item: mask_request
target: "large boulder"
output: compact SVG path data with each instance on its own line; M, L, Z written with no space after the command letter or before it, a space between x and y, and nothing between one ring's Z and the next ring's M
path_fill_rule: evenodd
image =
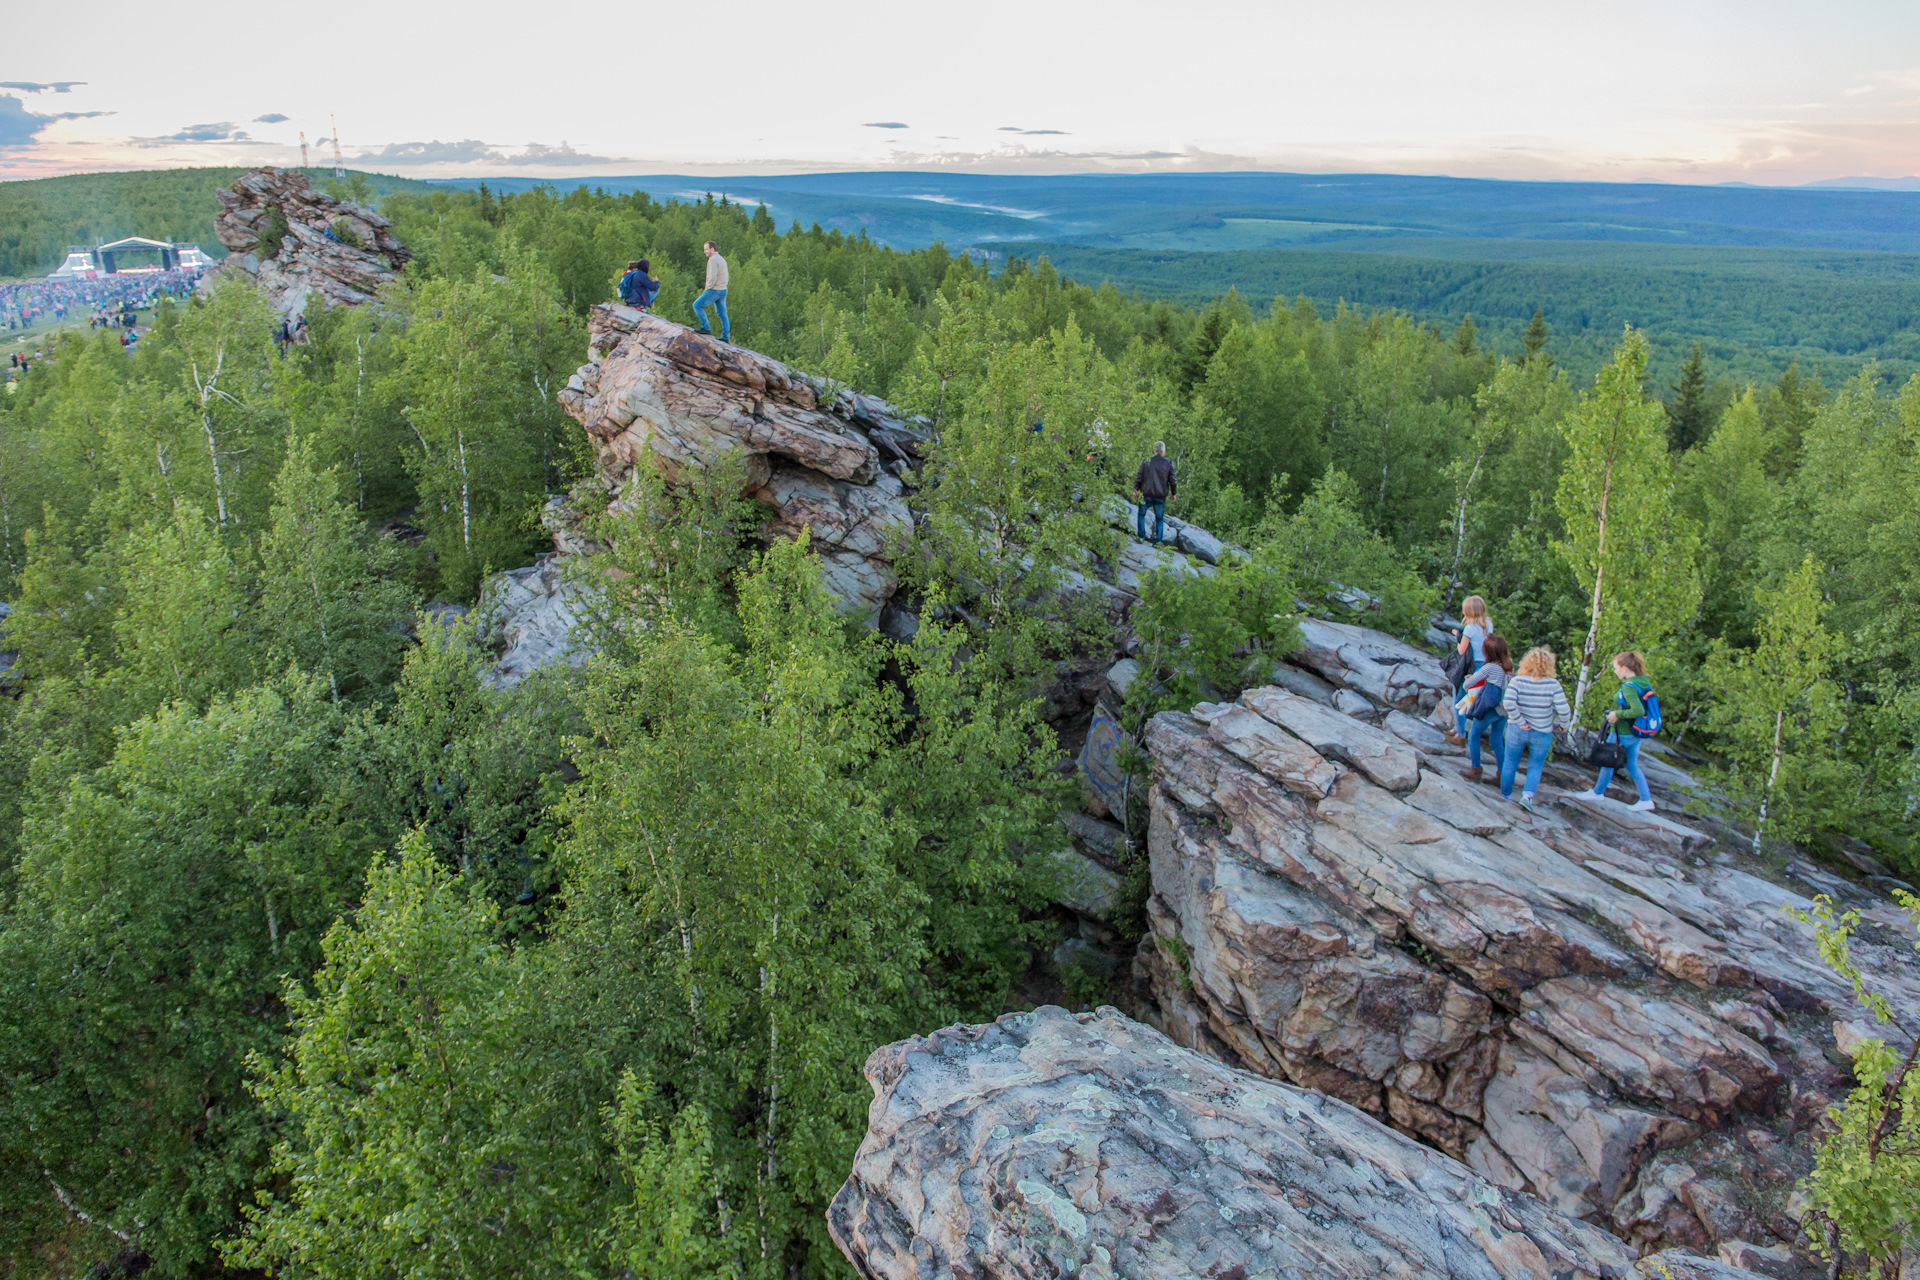
M1830 893L1877 924L1855 938L1855 957L1902 1010L1920 1009L1920 958L1894 941L1911 930L1894 905L1849 883L1795 864L1798 885L1714 841L1714 832L1681 813L1635 814L1617 800L1583 801L1550 785L1532 812L1458 776L1458 757L1439 760L1422 724L1394 711L1379 728L1286 688L1271 687L1153 718L1143 735L1154 773L1149 798L1150 932L1135 961L1147 1013L1179 1043L1265 1075L1321 1090L1463 1161L1495 1184L1536 1194L1564 1213L1606 1226L1639 1245L1712 1246L1734 1232L1760 1244L1797 1235L1785 1197L1810 1164L1809 1130L1848 1083L1835 1061L1833 1025L1854 1015L1851 988L1819 962L1812 933L1786 910L1811 906L1806 890ZM1344 690L1360 685L1375 705L1417 707L1434 686L1399 642L1336 623L1309 626L1306 665ZM1771 1173L1752 1173L1763 1146ZM1910 1038L1920 1025L1880 1032Z
M379 287L394 280L412 256L391 231L391 222L371 210L315 190L300 170L260 168L248 171L229 188L215 192L221 208L215 224L216 239L231 252L220 273L243 272L269 294L281 315L294 316L317 300L322 305L358 305L372 300Z
M772 510L771 535L791 537L806 529L827 567L827 584L849 613L875 625L898 583L890 552L912 525L902 480L925 437L919 425L873 397L836 389L769 357L620 304L594 306L590 318L589 363L580 367L556 399L583 427L597 448L600 477L615 490L627 483L636 465L657 466L670 483L683 483L733 454L744 462L746 492Z
M828 1227L857 1272L870 1280L946 1280L1026 1277L1316 1277L1320 1280L1623 1279L1640 1275L1633 1250L1613 1236L1483 1177L1326 1094L1260 1078L1185 1049L1111 1009L1080 1015L1045 1006L982 1026L957 1026L879 1049L866 1064L875 1097L852 1174L829 1208ZM1731 1268L1673 1274L1744 1276Z

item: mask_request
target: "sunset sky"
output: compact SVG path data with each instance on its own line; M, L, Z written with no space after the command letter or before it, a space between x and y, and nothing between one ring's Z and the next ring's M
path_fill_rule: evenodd
M1920 174L1920 5L1908 0L1683 0L1588 3L1378 0L1370 4L997 0L963 4L738 0L728 4L503 3L276 6L190 0L159 7L106 0L83 13L51 3L10 9L0 53L0 178L119 168L298 162L297 131L306 130L316 164L331 161L330 113L350 166L421 176L772 172L895 167L1029 172L1264 169L1773 184Z

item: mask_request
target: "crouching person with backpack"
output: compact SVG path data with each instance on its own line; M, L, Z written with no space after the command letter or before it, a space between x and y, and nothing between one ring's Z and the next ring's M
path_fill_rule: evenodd
M1482 781L1481 743L1483 736L1490 740L1492 766L1496 772L1500 769L1504 754L1507 719L1503 706L1505 690L1514 666L1504 637L1492 633L1481 642L1484 664L1463 681L1463 691L1471 696L1464 711L1456 710L1456 718L1469 749L1469 767L1460 771L1460 776L1472 782Z
M1616 695L1615 708L1609 711L1606 718L1625 754L1624 768L1635 785L1638 799L1631 809L1645 812L1655 810L1655 805L1638 758L1643 741L1657 733L1661 726L1661 715L1658 701L1645 674L1644 659L1639 652L1629 651L1616 654L1612 664L1615 675L1622 682ZM1617 771L1613 768L1602 768L1589 798L1603 798ZM1628 721L1624 734L1620 728L1622 720Z

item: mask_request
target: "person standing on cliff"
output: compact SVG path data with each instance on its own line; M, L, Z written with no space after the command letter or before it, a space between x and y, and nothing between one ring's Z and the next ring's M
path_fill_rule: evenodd
M708 260L705 287L694 303L694 311L699 321L699 333L711 335L706 308L711 304L717 311L721 327L722 341L730 341L730 323L726 303L728 284L728 264L718 251L715 242L706 241L703 247Z
M1137 504L1137 532L1142 541L1148 539L1145 521L1149 509L1154 513L1155 523L1151 541L1156 545L1163 540L1166 503L1178 493L1174 464L1167 458L1165 442L1156 442L1155 453L1140 465L1135 478L1134 490Z

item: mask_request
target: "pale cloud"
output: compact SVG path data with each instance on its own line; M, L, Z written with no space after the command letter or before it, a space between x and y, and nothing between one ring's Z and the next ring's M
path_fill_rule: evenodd
M577 151L564 141L557 148L537 143L529 143L522 154L506 157L506 163L516 165L554 165L558 166L601 165L619 163L610 157L587 154Z
M57 121L81 119L112 114L108 112L69 112L44 114L27 111L20 98L10 95L0 95L0 148L15 148L33 145L44 130Z
M390 143L380 149L349 157L350 162L360 165L390 165L463 164L481 161L500 163L506 160L505 155L491 145L473 139L442 143L437 140L425 142Z
M254 118L254 123L275 124L287 122L291 118L284 114L275 112L261 115Z
M266 7L236 29L209 0L181 0L174 12L221 75L153 77L151 50L132 40L75 44L60 5L25 6L7 19L8 48L67 50L58 69L83 72L86 81L10 81L14 94L71 92L76 106L121 112L111 125L37 114L0 97L0 139L8 175L106 167L297 161L298 148L228 131L216 140L179 121L286 122L243 115L244 104L281 100L310 120L335 110L354 164L425 174L582 173L736 174L904 167L1023 172L1231 167L1459 174L1463 176L1795 183L1841 176L1920 173L1920 63L1887 52L1920 49L1920 7L1909 0L1828 0L1826 19L1809 27L1802 0L1749 0L1733 24L1724 0L1682 0L1609 9L1491 0L1464 10L1411 0L1344 6L1221 2L1188 21L1167 21L1164 0L1108 0L1096 22L1066 0L934 0L906 8L879 0L829 0L828 21L785 0L737 0L720 41L710 11L694 6L604 9L581 0L557 0L532 24L511 0L471 0L457 25L431 0L389 0L381 9L383 40L434 52L399 76L381 59L265 58L254 50L310 46L310 13L295 6ZM954 30L1018 31L1022 50L1072 52L1039 75L1023 60L986 58ZM1149 80L1104 69L1141 67L1141 32L1152 32ZM582 139L554 146L477 141L531 136ZM706 58L698 78L681 83L676 66ZM581 63L583 26L599 52ZM331 129L307 130L328 153Z
M137 144L150 147L172 143L204 143L249 141L249 134L237 128L234 121L224 121L189 125L169 134L153 137L135 139Z

